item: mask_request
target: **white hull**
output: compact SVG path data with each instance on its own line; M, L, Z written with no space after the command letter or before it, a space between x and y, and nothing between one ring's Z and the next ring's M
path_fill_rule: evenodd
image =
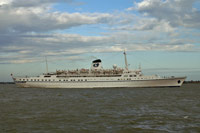
M185 77L178 77L174 78L164 78L158 79L140 80L134 80L110 81L92 81L68 82L61 81L59 82L51 82L53 81L47 82L49 81L45 82L16 82L16 85L20 87L24 87L43 88L126 88L131 87L129 88L140 87L180 87L183 83L185 79Z

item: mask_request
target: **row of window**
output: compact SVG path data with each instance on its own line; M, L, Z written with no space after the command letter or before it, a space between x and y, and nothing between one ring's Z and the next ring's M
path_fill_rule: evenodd
M55 79L19 79L19 81L36 81L34 82L39 81L57 81ZM58 81L88 81L88 79L76 79L78 80L73 79L69 80L65 79L59 79ZM125 78L127 79L123 78L120 78L122 79L118 79L118 81L123 80L131 80L131 78ZM138 80L143 79L147 79L145 78L137 78ZM109 80L111 79L107 79L105 80ZM135 77L135 79L136 79L136 78ZM153 78L152 77L152 79L153 79Z
M57 81L54 79L19 79L19 81ZM83 79L74 80L76 79L66 80L65 79L63 80L60 79L59 81L87 81L87 79L83 80Z
M138 75L124 75L124 77L136 77Z

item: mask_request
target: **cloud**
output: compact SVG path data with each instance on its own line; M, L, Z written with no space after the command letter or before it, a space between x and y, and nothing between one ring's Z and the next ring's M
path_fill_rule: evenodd
M73 3L73 0L29 0L1 0L0 5L0 64L19 63L24 63L39 62L45 56L50 56L52 60L66 59L73 60L83 60L82 55L89 53L116 52L122 51L126 49L130 51L182 51L186 52L191 51L200 51L198 44L200 40L197 39L199 34L189 30L192 27L198 27L197 20L193 20L196 15L198 16L198 11L194 10L191 3L186 7L186 1L170 0L163 1L159 0L144 0L135 4L135 6L128 9L124 12L102 13L81 13L77 12L71 13L52 10L53 6L51 6L57 2ZM144 14L135 14L130 12L132 9ZM78 31L85 26L83 35ZM174 3L178 5L175 9ZM188 11L183 11L184 7ZM184 26L180 30L179 26ZM71 34L70 31L74 31Z
M55 3L72 3L76 1L73 0L1 0L0 5L16 7L34 7L44 5Z
M116 30L133 31L150 31L150 30L155 32L159 32L162 33L160 32L170 33L174 32L176 29L176 28L171 26L169 22L162 20L158 20L154 18L147 18L141 17L137 17L135 23L130 24L121 26L119 26L116 28L112 28L112 30Z
M177 27L180 26L192 28L200 28L200 22L199 24L200 18L200 11L197 10L199 9L194 8L193 5L198 0L143 0L143 1L136 3L135 4L134 8L128 8L128 10L136 10L142 13L146 16L150 16L158 19L159 20L163 20L170 23L169 24L173 27Z
M103 13L89 13L85 14L77 13L73 13L47 12L49 11L43 8L38 8L30 9L24 8L10 9L6 9L4 10L0 8L0 15L1 19L0 28L0 33L17 33L38 32L46 32L55 30L68 29L72 27L80 26L82 25L91 24L108 23L109 19L112 19L113 16L109 14Z
M153 41L152 42L152 38L156 35L140 36L139 34L131 33L124 33L118 32L120 33L111 33L104 36L85 36L77 34L51 34L51 36L44 34L37 35L27 36L23 36L20 38L18 38L20 43L21 44L14 42L10 45L0 46L0 51L1 55L0 62L5 64L6 63L27 63L41 61L41 57L42 58L49 55L51 59L58 58L67 59L72 56L80 57L87 53L93 53L116 52L120 52L126 49L129 51L182 51L187 52L194 51L200 51L199 47L193 44L185 43L189 41L176 38L165 42L165 40L161 39L163 42L159 41L160 38ZM145 40L147 42L142 42L141 40ZM84 58L80 58L81 61Z

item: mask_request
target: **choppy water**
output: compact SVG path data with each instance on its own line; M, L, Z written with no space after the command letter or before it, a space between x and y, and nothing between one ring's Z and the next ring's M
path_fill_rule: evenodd
M13 85L0 85L0 132L9 132L13 133L20 132L37 132L47 133L51 132L55 133L76 132L134 132L200 132L200 84L185 84L180 88L127 88L119 89L121 88L113 89L52 89L30 88L18 88Z

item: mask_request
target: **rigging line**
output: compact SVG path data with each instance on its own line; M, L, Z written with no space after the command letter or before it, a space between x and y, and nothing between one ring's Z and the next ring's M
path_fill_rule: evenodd
M135 56L138 58L142 59L143 60L149 64L153 65L151 66L156 66L160 68L164 68L164 67L155 63L153 63L148 60L142 55L143 56L142 58L140 54L140 56L134 55Z
M41 60L40 61L27 63L22 64L20 64L24 66L20 68L20 71L22 71L15 74L18 75L19 74L20 76L22 72L23 75L30 76L29 74L34 73L34 75L37 74L37 75L40 73L35 73L34 69L35 70L41 70L36 67L40 66L43 62ZM25 72L27 73L24 73Z

